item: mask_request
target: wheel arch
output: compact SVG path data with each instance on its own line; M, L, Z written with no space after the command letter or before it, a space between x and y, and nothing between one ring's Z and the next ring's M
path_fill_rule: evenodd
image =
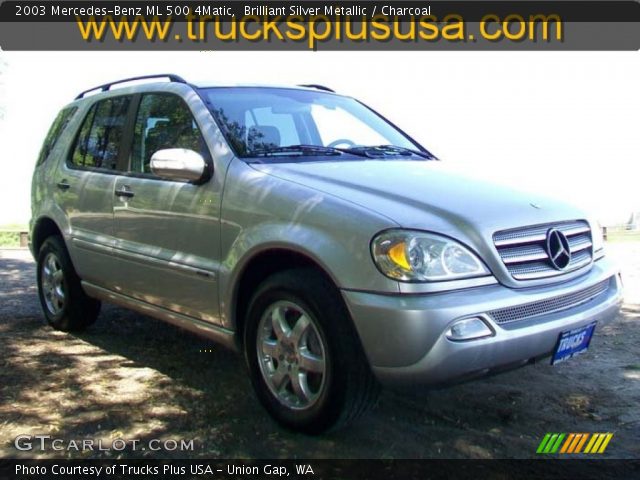
M257 287L270 276L276 273L297 268L309 268L314 270L324 277L333 285L338 288L336 281L328 271L309 254L294 249L283 247L273 247L256 253L246 261L237 277L234 285L230 309L230 319L236 334L238 345L242 348L245 324L245 319L250 299Z
M31 233L31 249L33 256L37 258L39 252L45 240L53 235L58 235L64 238L62 230L54 220L49 217L45 216L39 218L35 223Z

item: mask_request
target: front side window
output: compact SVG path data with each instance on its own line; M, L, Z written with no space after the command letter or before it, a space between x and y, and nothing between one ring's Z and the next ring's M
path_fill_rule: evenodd
M92 106L83 123L70 159L73 166L84 168L94 168L112 170L118 170L118 159L123 138L129 105L131 96L122 96L99 101Z
M227 87L201 89L203 96L216 121L236 153L242 157L251 157L266 151L298 146L325 148L359 149L384 145L413 150L422 149L405 135L370 109L354 99L324 92L281 88Z
M136 118L133 142L130 157L130 171L137 173L151 173L150 162L152 155L159 150L174 148L190 149L199 153L206 157L206 148L204 140L190 110L181 98L174 94L147 94L142 97Z
M60 111L49 130L42 147L38 158L37 165L42 164L48 157L51 151L52 151L61 135L77 110L77 107L69 107Z

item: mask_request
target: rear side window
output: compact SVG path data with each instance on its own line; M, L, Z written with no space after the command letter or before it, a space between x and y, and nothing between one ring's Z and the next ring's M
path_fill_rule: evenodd
M89 111L82 125L70 158L71 165L80 168L95 168L111 170L117 170L121 143L124 135L128 109L131 99L130 95L103 100L93 105Z
M64 130L77 110L77 107L69 107L60 111L50 128L45 139L37 161L37 165L41 165L46 160L53 149Z

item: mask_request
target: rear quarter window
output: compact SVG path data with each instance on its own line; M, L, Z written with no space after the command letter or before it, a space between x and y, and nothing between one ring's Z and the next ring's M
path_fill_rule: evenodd
M37 165L40 165L46 161L57 142L77 110L77 107L69 107L60 111L50 128L46 136L37 161Z

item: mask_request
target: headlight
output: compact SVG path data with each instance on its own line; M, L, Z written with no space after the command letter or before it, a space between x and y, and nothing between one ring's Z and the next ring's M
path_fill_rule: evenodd
M489 271L475 254L458 242L442 236L418 231L402 230L391 230L382 233L375 237L371 246L373 259L379 269L387 276L397 280L411 282L442 281L490 275Z

